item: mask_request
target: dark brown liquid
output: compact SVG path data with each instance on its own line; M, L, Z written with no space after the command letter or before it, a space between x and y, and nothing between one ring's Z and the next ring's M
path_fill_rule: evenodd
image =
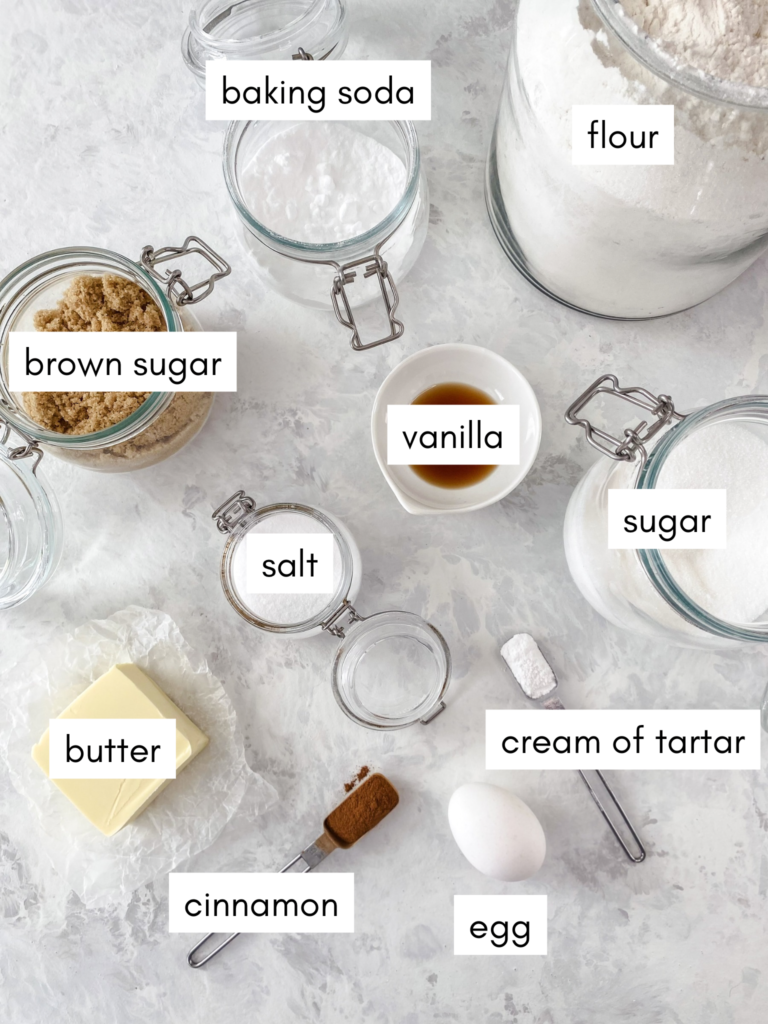
M410 466L420 478L434 485L445 488L461 488L473 485L488 477L498 467L494 465L414 465ZM418 405L492 405L497 404L486 392L469 385L456 382L449 382L430 387L419 395L411 404Z

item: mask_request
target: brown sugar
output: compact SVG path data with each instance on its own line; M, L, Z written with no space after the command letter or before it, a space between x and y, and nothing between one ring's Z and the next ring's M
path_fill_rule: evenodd
M330 836L343 848L351 846L373 828L397 806L399 799L397 791L383 775L377 773L372 775L358 787L354 789L342 803L332 811L325 821L325 827Z
M107 331L158 332L165 329L164 319L158 307L145 290L134 282L114 274L105 274L101 276L81 275L73 279L55 309L39 310L34 314L34 329L44 332ZM69 435L83 435L103 430L124 420L144 403L152 392L25 392L23 396L24 408L34 421L48 430Z

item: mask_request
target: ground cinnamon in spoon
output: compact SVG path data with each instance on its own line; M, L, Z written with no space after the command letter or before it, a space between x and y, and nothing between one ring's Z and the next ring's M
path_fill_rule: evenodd
M334 840L342 847L347 847L352 845L373 828L397 806L399 799L397 791L383 775L377 773L371 776L351 793L326 819L325 828Z

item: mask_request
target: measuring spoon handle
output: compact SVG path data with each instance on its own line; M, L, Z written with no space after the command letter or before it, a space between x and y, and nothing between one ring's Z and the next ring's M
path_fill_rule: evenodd
M634 863L640 863L646 858L646 851L636 831L620 803L599 770L595 769L586 769L579 772L592 797L628 858Z

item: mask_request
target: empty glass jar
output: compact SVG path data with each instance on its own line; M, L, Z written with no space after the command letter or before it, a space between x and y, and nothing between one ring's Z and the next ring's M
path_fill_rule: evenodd
M651 638L691 647L728 648L742 643L768 643L768 396L744 396L719 402L683 416L675 411L671 398L639 388L621 388L615 375L605 375L593 383L566 412L566 422L584 428L589 443L604 455L578 483L567 508L564 531L565 554L575 583L593 607L613 624ZM727 490L727 548L720 550L641 549L629 550L608 548L608 496L611 489L681 488ZM645 420L619 437L593 425L584 410L597 395L612 395L644 411Z
M371 729L389 730L432 721L446 706L443 699L449 683L451 663L449 650L441 634L420 616L404 611L386 611L363 617L355 609L362 573L360 553L352 535L341 521L329 513L313 507L294 503L281 503L260 507L241 490L234 494L212 514L219 530L228 535L221 563L221 582L228 601L247 622L265 632L298 639L318 635L325 631L340 639L332 669L333 694L344 713L358 724ZM245 564L246 537L253 533L330 533L334 540L335 587L332 593L315 595L309 602L292 600L299 595L285 595L265 601L264 594L248 592ZM283 517L290 530L276 525L276 517Z
M567 305L593 314L616 318L647 318L673 313L704 301L734 280L768 248L768 89L722 81L678 64L630 20L616 0L516 0L513 24L514 38L487 165L486 198L492 225L509 260L538 288ZM581 166L572 164L572 105L668 104L675 107L675 166Z

